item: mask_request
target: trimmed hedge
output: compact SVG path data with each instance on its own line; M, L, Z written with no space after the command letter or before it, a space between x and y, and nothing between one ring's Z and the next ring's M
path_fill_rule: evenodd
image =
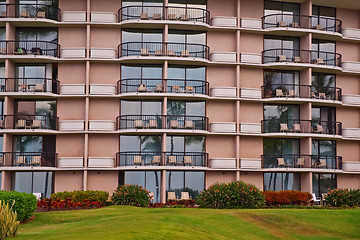
M112 197L112 201L114 202L114 205L128 205L142 207L146 207L148 206L150 201L149 192L141 186L135 185L119 185Z
M109 197L109 193L105 191L97 191L90 190L86 191L77 191L69 192L65 191L63 192L59 192L51 194L51 198L55 200L55 199L64 200L70 199L73 202L83 202L86 200L98 202L103 204L107 201Z
M37 204L36 196L32 194L13 191L0 191L0 200L2 200L10 205L12 205L15 199L15 202L13 206L13 210L17 213L17 219L22 222L30 218L33 214L36 208Z
M258 188L251 184L246 183L242 181L226 183L217 183L211 186L207 189L202 192L198 197L197 203L200 207L205 208L233 209L238 208L259 208L264 206L265 199L261 192Z
M329 204L330 205L334 207L339 207L346 206L353 207L360 206L360 190L338 189L334 189L330 191L329 191L325 199Z
M274 206L293 205L308 205L311 200L312 200L312 196L310 193L306 192L296 191L293 190L289 191L267 191L263 192L264 197L265 195L266 205L269 206Z

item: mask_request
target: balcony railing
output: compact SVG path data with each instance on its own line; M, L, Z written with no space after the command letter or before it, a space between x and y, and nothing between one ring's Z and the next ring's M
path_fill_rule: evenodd
M263 28L266 29L266 28L287 27L294 28L299 29L297 28L311 29L327 31L333 32L337 32L342 33L342 22L341 20L329 17L313 16L300 15L288 14L272 14L262 17Z
M267 84L264 86L262 86L262 97L265 98L307 98L323 100L334 100L341 101L342 93L342 88L324 86L324 87L307 85L289 84Z
M1 153L0 154L0 166L19 167L55 167L57 161L58 155L57 153L47 152L3 152Z
M302 120L294 119L281 120L280 119L270 119L266 120L262 120L262 133L300 133L319 134L342 135L342 122L328 121Z
M118 49L118 57L141 56L170 57L196 58L209 59L209 47L205 45L201 44L180 43L160 42L128 42L119 44Z
M31 92L31 93L35 92L50 93L59 94L59 82L60 81L47 78L0 78L0 92Z
M1 129L32 129L53 130L58 130L59 123L59 119L60 118L51 116L45 115L3 115L5 116L0 116L1 120L0 121L0 125Z
M210 24L210 13L208 10L199 8L183 7L159 6L126 6L119 9L118 14L118 22L129 20L162 20L185 21L192 21Z
M338 53L321 51L312 50L308 50L288 49L282 48L280 49L272 49L266 50L262 52L262 59L263 63L273 63L277 62L284 63L298 63L313 64L329 66L334 66L341 67L342 60L342 56Z
M61 11L57 6L45 4L23 4L25 3L17 4L1 3L0 6L0 18L38 18L49 19L53 20L60 21L61 17Z
M50 56L59 58L60 56L60 46L58 43L49 41L26 40L14 41L16 40L12 40L10 41L0 41L0 55L35 55Z
M130 129L166 129L189 130L203 130L208 131L208 118L201 116L185 116L181 115L177 116L171 115L124 115L117 117L116 122L117 130Z
M148 152L118 152L116 156L117 167L132 166L178 166L201 167L208 167L208 153L196 152L152 152Z
M124 79L117 82L117 94L126 93L168 93L191 94L196 94L209 95L209 84L207 81L195 80L171 79Z
M289 154L276 154L272 155L261 155L262 161L262 167L265 168L306 168L329 169L342 169L342 157L338 156L309 155Z

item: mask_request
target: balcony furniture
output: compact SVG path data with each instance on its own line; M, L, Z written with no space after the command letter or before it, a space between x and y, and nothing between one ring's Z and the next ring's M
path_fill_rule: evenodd
M19 91L22 92L27 92L28 88L28 85L26 84L20 84L19 87Z
M26 163L26 157L24 156L17 156L16 160L16 164L20 166L24 166Z
M0 48L0 54L5 55L7 54L6 48Z
M168 14L168 19L171 20L177 20L176 14Z
M162 20L161 14L159 13L154 13L153 16L153 20Z
M184 165L192 165L193 161L192 163L192 157L190 156L184 156Z
M3 158L3 156L0 156L0 165L1 167L4 163Z
M325 93L321 93L320 91L319 95L319 99L323 99L326 100L327 98L326 94Z
M2 17L2 18L6 17L6 11L1 11L0 13L0 17Z
M316 25L315 28L317 30L324 30L324 29L322 25Z
M140 55L143 56L149 56L149 50L145 48L142 48L140 51Z
M276 95L276 97L283 97L286 95L283 94L283 90L281 89L276 89L276 93L275 91Z
M286 56L284 55L279 55L278 57L278 61L281 62L287 62L288 61Z
M151 162L151 164L159 164L160 166L161 162L161 156L153 156L153 158Z
M141 129L145 128L145 124L144 124L143 120L135 120L134 126L136 127L134 128L140 128Z
M311 92L311 98L319 99L319 97L318 94L317 96L315 92Z
M155 56L163 56L163 50L159 49L155 50Z
M278 27L286 27L286 23L283 21L279 21L278 23Z
M154 192L149 192L149 195L148 193L150 201L153 202L154 198Z
M42 55L42 50L39 48L32 48L31 50L31 54L36 55Z
M176 56L175 51L173 50L168 50L167 53L168 56Z
M277 158L278 166L279 167L285 167L285 162L284 158Z
M180 128L180 126L178 120L170 120L170 129L175 129L173 128L178 129Z
M301 126L300 124L293 124L293 131L296 133L300 133L302 131Z
M288 97L295 97L295 91L293 90L289 90L289 92L287 96Z
M39 11L37 14L37 18L46 18L46 13L43 11Z
M325 132L322 126L323 125L317 124L316 127L316 129L313 129L314 134L315 133L322 134Z
M142 164L142 160L141 156L134 156L133 160L133 164L136 165L141 165Z
M182 14L179 19L182 21L189 21L189 16L186 14Z
M291 25L291 27L295 28L299 28L299 23L297 22L292 22Z
M142 20L148 20L149 18L148 14L146 13L141 13L140 18Z
M297 167L302 168L305 166L305 158L302 157L297 159L297 164L296 162Z
M13 54L18 55L26 55L27 54L27 50L24 48L16 48L15 53Z
M32 123L31 127L34 128L39 128L37 129L41 128L41 120L33 120Z
M295 56L294 58L294 62L297 63L303 63L302 59L298 56Z
M163 92L163 85L161 84L157 84L155 90L154 88L154 92Z
M318 166L320 168L324 168L325 167L326 169L326 160L324 159L319 159Z
M171 155L169 156L168 157L168 164L171 165L177 165L177 161L176 156Z
M313 193L312 194L313 199L311 199L315 202L313 203L316 204L320 205L321 201L321 199L316 197L316 195L317 194Z
M30 16L30 12L27 10L22 10L20 13L20 17L23 18L29 18Z
M325 63L323 59L321 58L315 58L317 59L313 59L313 63L320 65L325 65Z
M18 129L25 129L26 127L26 120L21 119L17 120L17 121L15 125L15 128Z
M33 156L32 159L32 165L36 165L40 166L41 164L41 156Z
M172 92L176 92L177 93L181 92L180 86L171 86L172 90Z
M187 129L194 129L194 125L193 121L189 120L186 120L185 123L184 128Z
M280 123L280 132L289 132L289 129L287 124L285 123Z
M181 192L181 200L190 200L189 193L190 192Z
M147 92L147 88L145 84L140 84L138 87L137 91L140 92Z
M190 93L194 93L194 87L192 86L185 86L185 92Z
M151 128L156 129L157 127L157 121L152 119L153 120L149 120L148 123L148 128Z
M167 200L170 201L176 201L177 199L175 193L176 192L168 192L168 196Z
M190 55L189 50L182 50L181 53L181 57L189 57Z
M37 84L39 83L35 84L34 91L37 92L43 92L44 88L44 85L42 84Z

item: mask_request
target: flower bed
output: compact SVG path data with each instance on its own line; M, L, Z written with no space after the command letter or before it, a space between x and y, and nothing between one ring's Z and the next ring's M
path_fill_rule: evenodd
M180 200L178 201L168 201L165 203L150 203L149 206L151 208L163 208L170 207L168 208L175 207L173 208L180 207L185 207L190 208L199 207L196 204L195 200Z
M310 193L306 192L296 191L293 190L289 191L266 191L262 193L265 197L266 205L269 206L274 206L293 205L300 205L304 206L309 204L312 199L312 195Z
M89 200L86 199L80 202L75 202L70 199L61 200L59 199L54 200L50 198L46 198L37 202L37 211L58 211L71 210L84 209L99 208L103 206L104 205L100 202Z

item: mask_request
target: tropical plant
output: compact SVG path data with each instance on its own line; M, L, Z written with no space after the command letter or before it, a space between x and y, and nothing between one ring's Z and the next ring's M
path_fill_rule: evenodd
M12 238L16 236L18 227L20 223L21 222L17 220L17 214L13 209L14 203L15 205L15 200L13 200L12 204L6 203L2 200L0 200L0 239L3 240L7 238Z
M135 185L119 185L112 197L112 201L113 201L115 205L128 205L142 207L147 207L150 201L149 192L141 186Z

